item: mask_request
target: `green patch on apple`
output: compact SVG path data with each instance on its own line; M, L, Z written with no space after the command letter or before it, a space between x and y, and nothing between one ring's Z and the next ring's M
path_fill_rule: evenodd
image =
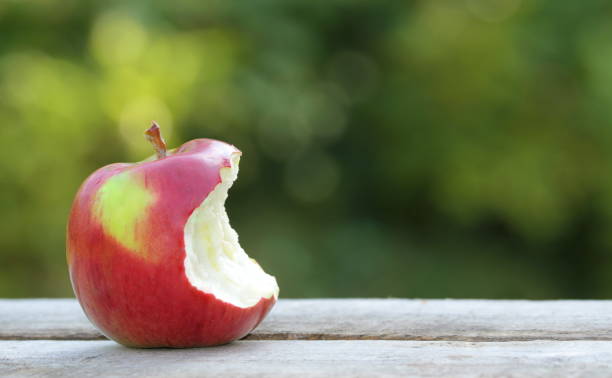
M94 213L107 233L128 249L135 253L143 253L140 247L138 227L145 218L147 209L155 200L155 195L144 186L144 180L138 174L131 171L125 171L108 179L98 191L95 202Z

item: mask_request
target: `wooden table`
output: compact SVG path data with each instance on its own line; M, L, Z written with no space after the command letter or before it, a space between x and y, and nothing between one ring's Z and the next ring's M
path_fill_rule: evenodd
M248 338L220 347L176 350L166 349L144 350L126 348L105 339L90 325L74 299L38 299L34 300L0 300L0 376L143 376L147 377L228 376L362 377L385 376L612 376L612 301L519 301L451 300L354 299L280 300L267 319Z

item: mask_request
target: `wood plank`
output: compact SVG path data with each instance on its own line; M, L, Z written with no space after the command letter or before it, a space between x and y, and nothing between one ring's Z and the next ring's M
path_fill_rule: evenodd
M304 377L352 376L357 377L388 376L564 376L585 376L592 377L612 375L612 343L603 341L582 341L568 342L546 341L476 343L472 342L351 340L321 341L240 341L222 347L178 350L165 349L149 350L128 349L109 341L59 341L37 340L33 341L0 341L0 376L63 376L67 377L102 376L190 377L197 376L261 377L265 376Z
M307 339L312 340L429 340L484 341L561 340L612 340L612 301L502 301L480 300L417 300L395 299L281 299L269 316L248 338L252 340L266 339L279 340ZM0 339L58 339L93 340L103 338L85 318L77 302L72 299L41 299L37 300L0 300Z
M105 339L93 326L85 316L78 302L74 299L2 299L0 303L0 339L14 339L18 340L39 339L72 339L76 340Z
M313 300L287 300L282 302L249 338L254 339L325 339L334 340L349 339L482 341L568 340L612 340L612 301L535 301L445 300L371 299L317 299Z

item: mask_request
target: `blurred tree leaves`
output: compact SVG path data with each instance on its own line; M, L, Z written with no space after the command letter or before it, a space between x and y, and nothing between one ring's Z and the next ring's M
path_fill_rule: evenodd
M562 297L606 297L612 293L612 179L611 79L612 34L609 1L531 1L511 0L419 1L334 0L326 2L263 0L248 2L195 1L109 2L47 0L43 2L0 2L0 208L4 221L0 230L0 296L70 296L63 251L65 222L76 188L92 170L111 162L140 160L152 153L141 134L153 118L160 123L171 146L195 137L214 137L232 142L244 151L241 174L227 206L246 250L279 279L283 296Z

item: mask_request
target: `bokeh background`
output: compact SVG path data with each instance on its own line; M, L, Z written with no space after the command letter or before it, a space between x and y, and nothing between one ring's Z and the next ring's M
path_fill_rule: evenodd
M153 153L142 134L153 119L159 122L171 147L200 136L227 140L243 150L240 178L232 190L227 208L247 252L278 278L282 297L367 297L610 298L612 292L612 4L606 0L424 0L420 1L350 0L156 1L0 0L0 297L71 296L64 251L65 222L77 187L94 169L113 162L142 160Z

